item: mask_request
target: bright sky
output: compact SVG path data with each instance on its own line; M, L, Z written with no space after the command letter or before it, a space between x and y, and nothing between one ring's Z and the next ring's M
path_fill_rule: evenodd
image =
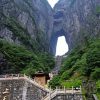
M54 7L54 5L60 0L48 0L48 1L52 8Z
M57 45L56 50L56 56L59 55L59 56L64 55L67 51L68 53L68 44L67 44L64 36L60 36L62 37L58 37Z

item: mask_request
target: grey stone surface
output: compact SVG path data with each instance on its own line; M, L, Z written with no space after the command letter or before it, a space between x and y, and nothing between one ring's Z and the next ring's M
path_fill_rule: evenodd
M61 68L61 64L63 57L64 56L57 56L55 59L55 66L52 71L53 74L57 75Z

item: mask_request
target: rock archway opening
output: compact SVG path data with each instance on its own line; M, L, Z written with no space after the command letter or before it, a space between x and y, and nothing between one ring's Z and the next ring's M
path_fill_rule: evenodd
M51 7L54 8L55 4L60 0L47 0Z
M59 36L57 40L56 51L55 57L56 56L61 56L67 53L68 51L68 45L66 41L65 36Z
M61 30L55 32L54 34L53 32L51 37L50 44L50 49L51 53L55 56L59 55L59 56L63 55L69 51L70 47L69 48L70 44L69 46L69 40L67 36L65 36L65 31L63 29L59 29Z

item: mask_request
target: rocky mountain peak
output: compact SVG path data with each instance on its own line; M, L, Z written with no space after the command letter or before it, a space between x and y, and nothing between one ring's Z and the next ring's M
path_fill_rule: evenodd
M100 0L81 0L83 1L77 0L61 0L55 5L54 9L53 18L54 18L53 25L53 30L51 40L51 45L52 51L55 55L56 50L57 38L60 36L65 36L66 40L67 44L68 42L69 48L70 50L76 46L76 44L80 44L84 42L85 38L85 37L90 38L94 38L100 36Z

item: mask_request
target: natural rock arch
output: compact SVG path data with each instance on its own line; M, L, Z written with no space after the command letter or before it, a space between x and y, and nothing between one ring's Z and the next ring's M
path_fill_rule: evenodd
M58 37L63 36L65 37L66 41L67 45L68 44L67 37L66 39L65 31L62 29L52 34L50 44L52 54L55 55L56 53L56 49Z

